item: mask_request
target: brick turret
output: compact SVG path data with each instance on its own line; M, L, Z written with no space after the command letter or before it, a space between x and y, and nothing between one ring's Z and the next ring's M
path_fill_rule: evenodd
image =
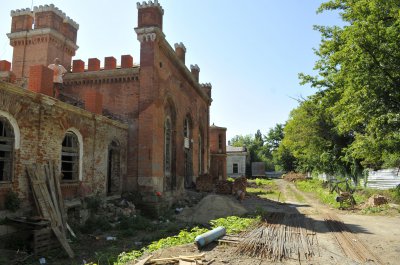
M164 10L158 2L158 0L153 1L155 2L149 1L150 2L137 3L138 13L138 27L157 27L161 30L162 30Z
M191 65L190 68L191 68L191 72L196 81L199 82L199 77L200 69L198 65L196 63L195 65Z
M10 40L10 45L14 47L12 67L17 79L24 79L29 77L29 68L33 65L47 65L53 62L55 58L59 58L63 66L68 70L71 66L71 60L78 48L76 44L77 36L79 25L74 21L68 17L63 12L53 5L46 5L44 6L34 7L33 11L26 9L11 11L12 22L11 33L7 34Z
M185 45L181 42L182 43L177 43L173 46L175 46L175 50L176 54L180 60L184 63L185 63L185 59L186 49Z

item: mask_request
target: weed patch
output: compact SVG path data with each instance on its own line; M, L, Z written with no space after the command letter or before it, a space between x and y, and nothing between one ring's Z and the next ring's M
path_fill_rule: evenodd
M161 239L153 242L147 246L139 250L134 250L130 252L124 252L119 255L116 263L113 264L118 265L122 265L128 262L139 258L145 253L150 253L160 249L191 243L193 243L196 237L197 236L209 231L209 229L195 226L197 227L190 229L181 230L176 236L172 236ZM233 233L239 233L245 230L249 227L256 223L259 219L259 217L255 218L245 218L233 216L229 216L231 217L221 218L210 221L211 229L219 226L224 226L228 234Z

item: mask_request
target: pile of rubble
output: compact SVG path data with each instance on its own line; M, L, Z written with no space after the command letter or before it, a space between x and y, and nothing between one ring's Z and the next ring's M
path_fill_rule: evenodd
M292 172L289 172L283 175L283 179L287 181L294 182L300 180L304 180L308 177L305 174Z
M196 180L196 190L202 192L211 192L214 190L214 186L215 182L212 176L208 174L207 174L199 176Z
M101 201L97 209L91 209L91 213L105 218L108 222L112 223L118 221L121 216L128 217L134 216L137 212L135 205L131 202L125 199L121 198L122 199L118 199L111 201Z
M247 180L244 176L237 178L233 181L223 180L217 180L210 175L206 174L198 177L196 181L196 190L202 192L214 192L218 194L230 195L231 194L238 194L238 191L246 192Z
M179 220L192 223L196 223L207 224L211 220L216 219L221 217L232 216L240 216L246 214L247 210L236 200L230 196L226 196L216 195L212 194L207 196L200 201L195 207L189 208L184 208L182 212L175 217Z

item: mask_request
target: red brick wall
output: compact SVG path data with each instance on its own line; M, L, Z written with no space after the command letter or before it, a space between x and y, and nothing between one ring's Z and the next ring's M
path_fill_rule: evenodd
M0 63L0 71L10 71L11 69L11 64L10 62L5 60L1 60Z
M226 154L226 128L213 126L210 126L210 152L215 154L219 153Z
M119 141L121 148L121 176L123 181L126 177L127 145L127 125L98 116L95 118L91 113L56 100L49 97L6 84L0 84L0 113L7 113L17 121L20 132L20 148L14 152L14 177L12 183L0 183L0 190L9 187L18 192L27 205L29 194L29 186L25 170L25 164L40 163L50 160L55 160L60 167L61 151L61 144L67 130L73 128L82 135L83 150L82 171L82 182L89 187L92 192L106 194L108 147L112 140ZM75 187L66 187L62 189L65 195L76 196ZM78 181L75 186L79 185Z
M40 65L36 65L30 67L29 85L28 86L29 90L33 92L40 93L50 96L53 96L53 70L50 69L46 66Z
M208 132L208 114L209 106L207 101L200 96L192 82L190 72L182 69L180 60L171 47L158 48L166 43L156 45L151 41L146 41L141 43L140 80L139 135L139 169L138 174L140 190L150 190L156 187L163 188L164 178L164 131L165 107L168 101L172 102L176 115L174 128L176 147L172 166L175 170L177 181L177 190L183 190L185 168L184 139L184 120L188 115L191 120L191 132L190 139L193 157L193 182L198 177L199 169L198 157L199 151L199 128L203 128L203 147L204 151L203 164L203 173L208 172Z
M85 93L95 91L99 93L103 96L103 111L110 113L116 114L116 117L120 118L129 123L128 136L128 159L127 163L128 167L128 172L125 181L124 189L131 191L137 189L138 155L138 141L139 91L139 77L137 68L121 69L97 71L92 71L81 73L71 73L66 75L64 79L64 93L71 95L81 100L85 100Z
M227 175L226 160L226 128L214 126L211 126L209 130L210 136L210 151L211 155L210 168L210 174L215 178L222 179L226 179Z

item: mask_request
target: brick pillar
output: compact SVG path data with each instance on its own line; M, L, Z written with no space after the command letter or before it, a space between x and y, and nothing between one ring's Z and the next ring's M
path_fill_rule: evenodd
M191 72L197 82L199 82L199 75L200 69L198 65L196 64L197 65L192 65L190 66L191 70Z
M85 62L81 60L73 60L72 72L75 73L77 73L84 72L85 68Z
M112 57L105 57L104 69L107 70L117 69L116 68L116 62L117 64L116 58Z
M10 71L11 69L11 64L10 62L5 60L1 60L0 63L0 71Z
M96 58L90 58L88 64L88 71L99 71L100 69L100 60Z
M30 67L30 71L28 89L31 91L38 93L44 94L50 96L54 95L53 94L53 70L52 70L45 66L41 65L35 65Z
M85 109L88 111L101 115L103 110L103 95L97 91L86 91L85 96Z
M176 43L175 46L175 51L178 58L184 63L185 63L185 60L186 48L182 42L180 43Z
M121 68L132 68L133 66L133 57L130 55L122 55L121 58Z

